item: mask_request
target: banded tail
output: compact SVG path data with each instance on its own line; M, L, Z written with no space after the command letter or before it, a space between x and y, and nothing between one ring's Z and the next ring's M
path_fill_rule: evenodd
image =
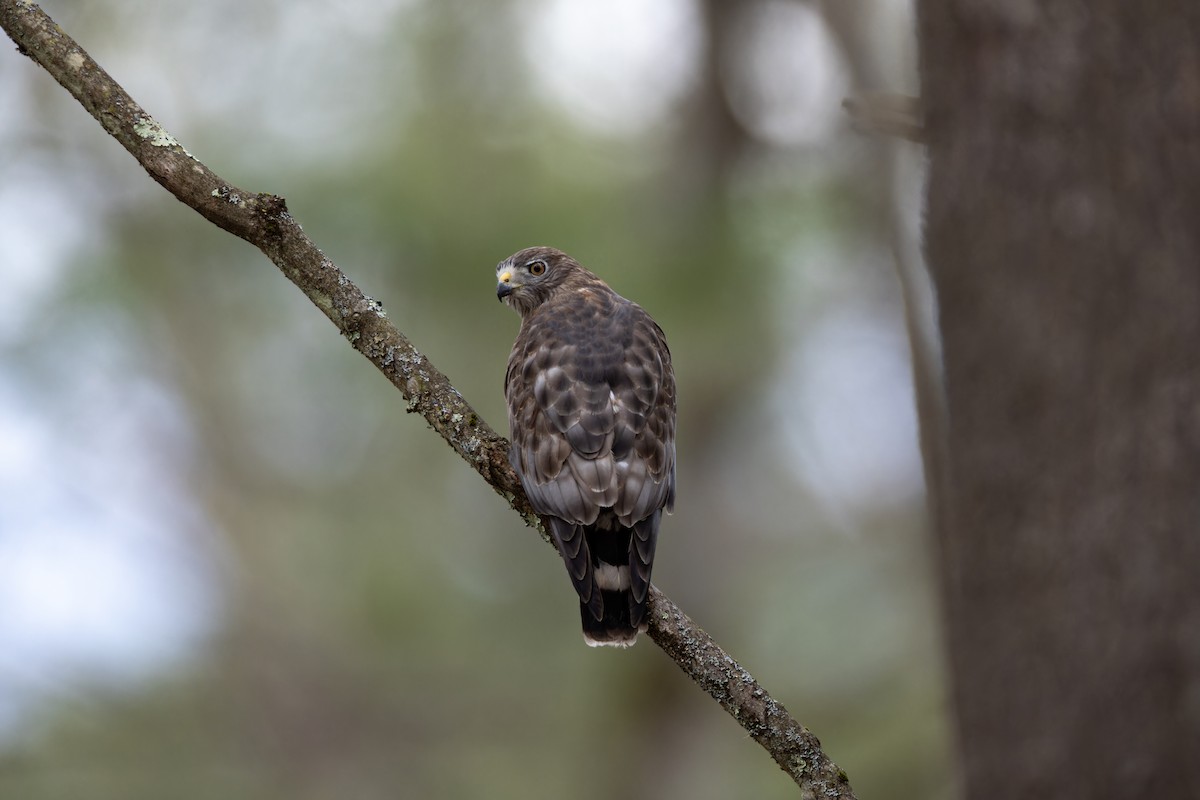
M632 528L622 526L612 514L602 514L593 525L573 524L551 517L553 534L579 597L583 637L589 646L630 647L636 642L638 634L647 630L646 615L651 572L661 512L656 510L651 516L634 524Z

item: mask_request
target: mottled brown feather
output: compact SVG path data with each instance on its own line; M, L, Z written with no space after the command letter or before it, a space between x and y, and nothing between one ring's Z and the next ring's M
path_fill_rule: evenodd
M521 314L522 322L507 367L505 389L509 415L512 463L536 511L557 520L552 530L580 599L598 621L603 618L603 604L593 576L597 560L588 547L608 547L597 536L628 536L629 599L633 636L642 622L661 513L672 509L675 496L675 384L669 351L662 330L641 307L613 292L603 281L562 252L548 248L528 248L500 263L497 275L509 274L510 283L501 283L498 295ZM529 270L540 263L546 268L540 277Z

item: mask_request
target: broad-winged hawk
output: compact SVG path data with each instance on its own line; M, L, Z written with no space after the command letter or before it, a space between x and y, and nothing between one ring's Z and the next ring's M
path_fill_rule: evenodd
M583 632L588 645L630 646L647 626L646 607L659 526L663 511L671 512L675 496L675 445L676 391L669 350L662 330L641 307L615 293L602 280L561 251L543 246L519 251L497 265L497 297L521 315L521 326L507 365L505 390L511 438L510 459L535 510L546 519L580 600Z

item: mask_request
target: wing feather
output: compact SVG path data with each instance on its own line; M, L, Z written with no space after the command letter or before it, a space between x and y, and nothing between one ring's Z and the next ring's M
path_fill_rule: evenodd
M554 294L525 315L507 368L506 385L512 448L509 456L535 509L550 519L552 532L582 603L598 621L603 615L603 598L595 583L595 571L585 532L606 508L630 533L628 551L632 613L636 627L644 613L662 510L671 511L675 496L675 383L664 333L640 307L623 299L594 277L583 289Z
M629 561L631 599L630 606L632 624L636 627L640 622L645 609L661 516L661 511L656 511L649 517L634 524L630 540Z
M595 579L590 556L582 526L572 524L551 516L550 521L551 533L567 568L568 574L581 602L597 620L603 619L603 601L602 592L595 586Z

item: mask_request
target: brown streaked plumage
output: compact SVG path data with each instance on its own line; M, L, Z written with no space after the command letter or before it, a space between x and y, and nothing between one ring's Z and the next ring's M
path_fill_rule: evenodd
M589 645L629 646L646 627L646 606L659 525L663 511L671 512L675 496L675 383L664 333L641 307L613 292L602 280L561 251L541 246L519 251L497 265L498 297L521 315L522 323L508 362L505 387L511 439L510 459L534 508L547 519L580 601L584 636Z

